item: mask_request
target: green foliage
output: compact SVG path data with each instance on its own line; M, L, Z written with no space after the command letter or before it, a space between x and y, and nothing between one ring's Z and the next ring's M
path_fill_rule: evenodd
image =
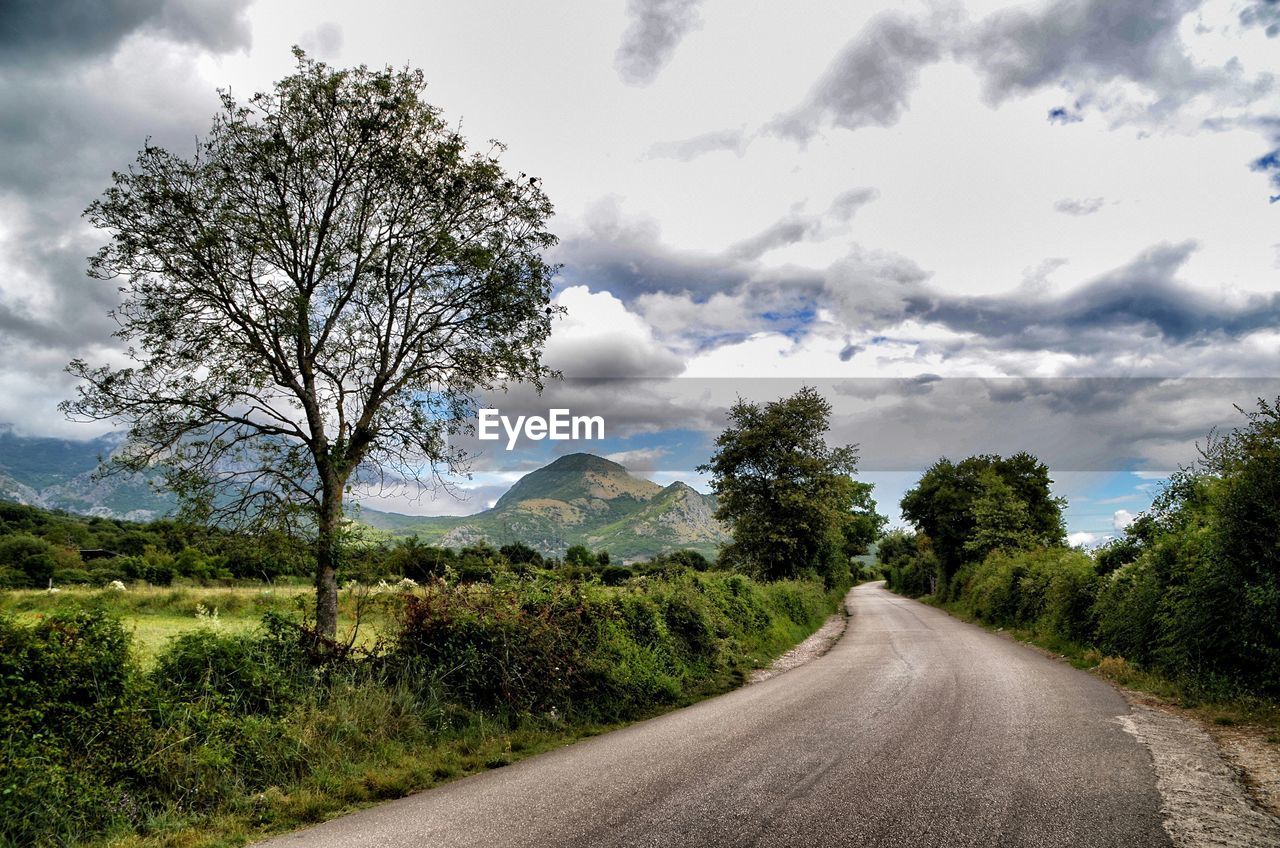
M1097 576L1093 559L1080 551L1063 548L1041 548L1032 550L1003 550L993 553L970 571L962 573L964 585L959 606L983 622L1009 627L1018 627L1075 640L1089 638L1093 631L1092 610Z
M353 804L402 795L455 775L507 763L517 754L588 732L599 722L627 720L722 689L740 680L746 669L780 653L810 633L835 607L841 596L812 581L758 584L736 573L700 574L670 562L670 577L656 570L616 588L600 584L591 570L585 583L566 580L560 570L541 570L522 578L501 571L495 584L436 580L407 594L382 593L378 599L404 611L391 651L314 652L314 634L276 614L265 614L261 631L250 634L203 629L175 638L146 672L131 660L129 635L108 609L190 608L190 591L100 593L86 610L70 593L29 593L51 612L31 625L0 615L0 844L51 848L124 839L135 833L182 845L181 832L207 831L236 821L242 838L313 821ZM240 604L254 609L272 594L205 590L204 598L229 610ZM457 561L506 561L500 553L479 546L457 555Z
M933 554L927 538L922 535L895 530L880 538L877 548L877 560L885 575L888 587L897 592L911 596L931 595L936 590L940 572L938 561Z
M870 485L853 480L857 461L856 446L829 448L825 441L832 406L815 390L806 386L793 396L760 405L740 399L729 411L730 426L718 436L711 461L698 469L713 475L712 485L719 502L717 518L732 525L733 540L722 555L765 579L783 579L809 573L821 574L832 585L849 580L849 556L862 553L884 521L875 512Z
M910 594L931 594L982 621L1092 647L1195 687L1218 693L1280 694L1280 404L1259 400L1256 411L1245 412L1246 424L1224 436L1211 435L1198 462L1173 474L1146 513L1127 528L1125 535L1088 556L1054 546L1044 547L1033 507L1024 511L1001 483L989 476L999 458L978 457L981 462L968 469L940 461L904 500L904 513L929 534L929 541L967 564L944 572L951 580L926 586L929 548L917 540L914 553L906 537L892 535L882 540L880 555L894 589ZM1020 463L1027 481L1047 477L1028 460Z
M941 582L945 588L965 561L978 561L996 549L1063 545L1065 534L1061 513L1062 500L1051 495L1048 467L1026 452L1006 458L995 455L973 456L954 464L944 457L927 470L915 487L906 493L901 501L902 515L927 537L941 565Z
M106 828L119 819L137 815L146 793L148 772L140 767L155 737L146 715L144 697L128 654L128 638L118 621L96 612L57 613L29 627L0 616L0 724L6 768L0 778L0 841L20 845L59 845Z
M668 580L627 585L617 589L549 580L527 581L500 586L451 587L440 582L408 598L395 653L399 667L415 678L438 681L447 699L509 714L555 712L587 721L623 721L700 691L707 684L739 674L752 657L767 653L820 623L832 608L834 595L811 583L781 582L761 586L738 575L686 573Z

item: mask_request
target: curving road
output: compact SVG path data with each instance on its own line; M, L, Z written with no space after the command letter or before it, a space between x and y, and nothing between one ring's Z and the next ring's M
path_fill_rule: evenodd
M781 676L624 729L271 841L272 848L524 846L908 846L1168 846L1150 753L1115 720L1130 708L1111 687L1091 676L924 605L890 594L879 584L865 584L849 593L852 617L845 635L826 656Z

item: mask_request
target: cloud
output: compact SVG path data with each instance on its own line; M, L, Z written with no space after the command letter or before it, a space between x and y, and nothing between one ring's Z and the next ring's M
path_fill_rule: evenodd
M1100 210L1105 204L1105 199L1101 197L1091 197L1078 199L1066 198L1056 201L1053 208L1060 213L1077 216L1085 216L1093 214Z
M758 233L730 246L728 256L738 259L757 259L772 250L805 241L818 240L833 234L837 230L831 226L831 222L848 223L860 208L878 197L878 192L872 188L856 188L842 193L836 197L826 212L817 214L807 214L801 211L794 211Z
M1094 533L1081 531L1069 534L1067 538L1068 544L1073 547L1090 547L1108 538Z
M1188 58L1178 30L1182 18L1198 6L1201 0L1056 0L1031 8L1019 7L997 11L978 24L965 51L984 76L986 95L993 102L1055 83L1104 82L1121 77L1154 85L1195 83L1200 77Z
M215 52L225 52L248 47L251 39L247 11L250 0L96 0L7 0L0 8L0 64L25 65L35 62L46 65L71 61L80 62L111 55L124 39L136 32L142 32L179 43L193 45Z
M1280 3L1275 0L1262 0L1248 6L1240 12L1239 19L1243 27L1263 27L1268 38L1280 36Z
M669 62L680 42L699 22L698 9L702 0L628 0L627 11L630 21L615 55L615 67L621 80L630 85L646 85L654 81L662 68Z
M927 23L898 14L884 14L875 18L839 52L799 107L775 118L768 129L778 136L805 143L827 125L850 129L872 126L889 126L897 122L907 108L909 96L917 85L920 68L942 58L942 41Z
M1183 343L1218 335L1236 338L1280 323L1280 294L1251 295L1233 305L1178 280L1177 274L1196 248L1194 241L1175 244L1160 244L1146 250L1129 263L1058 297L1031 297L1017 293L996 296L960 297L921 293L915 298L907 298L906 315L940 323L956 331L979 334L989 339L1001 338L1027 348L1082 350L1097 342L1088 332L1125 329L1158 336L1168 342Z
M648 324L627 310L620 300L608 293L592 293L582 285L563 290L556 298L557 304L565 307L567 312L555 325L545 350L545 363L572 378L645 378L674 376L684 369L683 359L656 341Z
M0 358L15 365L5 375L0 417L35 432L65 431L55 402L72 394L72 383L61 370L72 357L85 356L96 362L119 360L110 312L118 303L117 285L86 278L86 259L105 238L87 227L80 216L85 207L111 184L111 171L126 168L146 141L187 155L217 109L215 86L199 77L191 47L218 52L246 47L249 38L243 2L58 3L13 3L0 6L0 168L0 318Z
M340 55L344 44L344 36L341 26L333 22L325 22L309 30L299 38L299 44L309 55L323 59L332 60Z
M1130 511L1123 509L1115 511L1112 520L1113 529L1120 531L1124 530L1135 521L1135 517Z
M1055 85L1076 96L1073 106L1055 108L1048 113L1050 122L1073 123L1083 119L1083 109L1091 107L1109 114L1112 123L1164 124L1197 99L1201 99L1200 116L1214 118L1230 107L1245 106L1272 91L1274 78L1269 72L1247 79L1238 58L1219 64L1203 64L1193 59L1180 31L1183 20L1202 6L1204 0L1050 0L1035 6L998 10L970 28L956 48L957 57L975 67L981 75L986 99L994 104Z
M646 157L652 159L673 159L681 161L689 161L705 154L722 151L730 151L740 158L744 155L748 140L745 128L712 131L685 139L653 143L646 152Z
M665 448L655 447L657 448L643 448L628 450L605 454L604 458L622 465L632 472L643 472L659 470L658 461L669 454Z

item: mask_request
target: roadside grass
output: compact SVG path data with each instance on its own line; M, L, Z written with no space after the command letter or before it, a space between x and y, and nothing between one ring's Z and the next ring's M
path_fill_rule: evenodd
M1267 734L1267 743L1280 744L1280 702L1246 693L1211 687L1191 681L1181 681L1141 668L1121 657L1107 656L1094 648L1065 639L1061 635L1025 628L995 626L982 621L956 604L938 602L931 595L916 599L946 612L954 617L1035 647L1053 655L1079 669L1089 671L1120 687L1150 695L1187 711L1203 722L1220 726L1250 725L1262 728Z
M77 586L51 593L46 590L0 590L0 614L11 614L20 622L30 624L56 613L85 609L100 609L120 618L126 630L133 635L132 652L144 668L148 668L175 637L197 630L210 629L223 634L249 633L258 629L264 614L271 612L300 616L309 610L314 597L312 587L306 584L221 587L183 586L161 587L136 584L124 591ZM393 600L370 595L361 599L346 591L340 597L340 614L345 626L339 635L341 642L350 640L355 629L355 644L367 648L394 628ZM357 628L356 603L362 604Z
M411 731L402 720L389 722L384 699L363 691L341 706L351 709L341 720L349 733L359 730L367 755L353 758L350 739L341 734L313 750L308 775L295 785L285 788L275 786L241 800L229 809L196 822L179 815L150 822L149 833L119 832L82 844L96 848L233 848L321 822L367 807L510 764L626 725L581 725L558 727L527 721L514 728L480 715L472 716L461 728L439 731L424 725ZM333 714L307 716L319 742L322 733L333 730Z
M6 808L9 812L48 823L34 841L0 842L0 848L25 844L119 848L229 848L320 822L354 810L478 773L682 707L740 686L752 668L764 665L810 635L842 601L844 593L797 581L763 585L736 576L691 574L677 579L637 578L628 589L591 585L574 603L527 608L567 614L567 626L587 603L602 642L585 641L603 689L571 714L540 701L537 706L494 707L458 688L456 669L427 664L403 674L384 664L398 654L375 653L366 664L286 697L268 668L263 679L253 667L254 648L232 637L261 628L259 615L294 612L309 601L309 587L214 588L188 587L0 593L0 612L20 624L60 626L58 617L94 608L119 618L134 638L119 640L120 707L81 713L99 743L130 749L127 715L147 715L154 741L142 742L138 791L154 793L146 803L125 783L97 783L93 769L77 771L81 753L72 746L58 780L79 781L112 809L101 826L90 829L78 823L104 819L88 809L49 819L59 801L39 791L49 771L36 760L53 754L52 748L34 752L18 765L17 791L27 790L35 806ZM536 637L541 620L504 605L543 597L530 587L509 598L500 587L480 585L367 595L343 591L341 613L348 625L359 610L366 639L392 636L410 599L450 601L426 620L453 622L441 638L464 638L482 652L521 647L524 633ZM203 630L222 638L190 644L175 666L176 636ZM261 684L279 706L260 713L250 705ZM51 644L50 650L95 651L86 640ZM133 769L123 754L110 768ZM132 691L152 693L131 707ZM462 644L446 652L455 664ZM562 596L549 586L548 603ZM483 640L506 633L497 644Z

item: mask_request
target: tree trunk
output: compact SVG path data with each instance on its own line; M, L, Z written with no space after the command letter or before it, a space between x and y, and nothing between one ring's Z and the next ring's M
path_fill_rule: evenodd
M328 486L323 494L317 529L316 572L316 631L322 637L333 641L337 636L338 592L336 576L340 556L339 537L343 512L342 487L338 486L334 492Z

